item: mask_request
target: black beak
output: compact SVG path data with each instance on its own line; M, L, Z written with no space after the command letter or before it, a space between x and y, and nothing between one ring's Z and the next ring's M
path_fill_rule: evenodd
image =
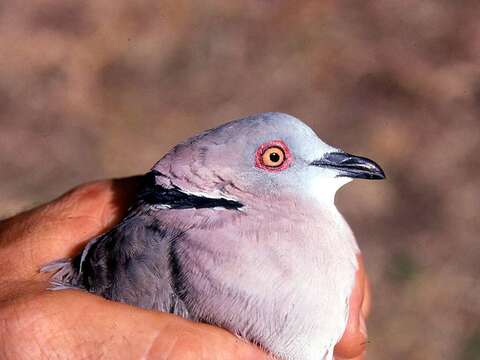
M338 177L345 177L365 179L376 180L385 179L385 174L379 165L370 159L341 152L332 152L324 155L322 159L313 161L310 165L334 169L339 171Z

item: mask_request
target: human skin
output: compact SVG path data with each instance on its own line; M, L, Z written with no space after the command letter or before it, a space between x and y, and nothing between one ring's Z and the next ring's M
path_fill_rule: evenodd
M47 291L49 274L39 273L38 269L49 261L74 255L93 237L110 228L124 216L138 186L139 176L125 179L100 181L80 186L51 202L0 222L0 359L141 359L219 359L223 360L246 359L267 359L268 355L256 347L215 326L197 323L169 314L142 309L112 301L79 290ZM366 340L365 320L370 306L370 292L362 261L359 257L359 268L354 289L350 298L349 320L344 335L335 349L335 359L363 359Z

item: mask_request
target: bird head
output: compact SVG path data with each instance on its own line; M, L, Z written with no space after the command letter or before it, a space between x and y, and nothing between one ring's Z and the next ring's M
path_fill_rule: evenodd
M186 192L212 197L247 198L253 201L260 199L273 199L284 196L294 198L313 199L324 202L333 202L335 193L339 188L353 179L384 179L385 174L378 164L366 158L349 154L322 141L311 128L295 117L282 113L261 113L249 117L233 121L200 134L176 146L152 168L162 174L157 180L160 184L167 186L175 186Z

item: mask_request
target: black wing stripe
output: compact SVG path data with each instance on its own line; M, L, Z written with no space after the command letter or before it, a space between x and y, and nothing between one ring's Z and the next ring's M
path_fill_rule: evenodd
M237 201L224 198L211 198L185 193L179 187L167 188L163 187L155 183L155 176L162 175L154 170L145 175L145 182L144 190L139 194L138 199L149 205L161 205L173 209L186 209L193 208L197 209L204 208L215 208L219 207L231 210L237 210L243 207L243 204Z

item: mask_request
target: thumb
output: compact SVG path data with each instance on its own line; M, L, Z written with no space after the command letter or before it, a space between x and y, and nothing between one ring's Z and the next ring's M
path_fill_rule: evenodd
M0 267L1 272L15 278L30 278L36 274L41 266L50 261L74 255L80 251L85 242L109 228L123 216L134 196L140 180L140 176L116 180L107 180L94 182L77 187L56 200L0 222L0 246L5 255Z
M17 347L34 358L43 354L54 354L59 358L72 359L81 358L136 359L220 359L224 360L245 359L268 359L267 355L252 345L217 327L192 322L170 314L150 311L111 301L81 291L67 290L59 292L45 292L31 301L26 301L18 311L23 314L25 333L34 334L34 342L30 336L24 336L16 340L24 343Z

